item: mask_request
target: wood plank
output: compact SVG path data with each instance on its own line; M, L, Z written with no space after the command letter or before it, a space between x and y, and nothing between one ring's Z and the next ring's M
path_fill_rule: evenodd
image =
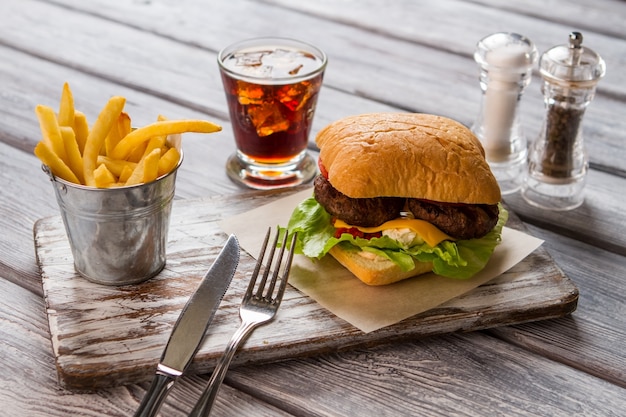
M298 407L306 406L308 415L316 415L337 405L338 397L345 393L350 405L333 410L333 415L350 415L354 403L367 404L367 411L360 415L374 415L391 406L386 398L397 395L384 380L401 374L406 382L395 385L408 391L402 395L408 399L397 406L409 410L423 409L423 397L438 403L433 415L444 415L463 402L459 400L475 393L461 392L472 386L479 386L488 375L497 372L497 378L490 383L518 387L507 382L515 379L530 380L527 374L519 375L520 369L513 365L527 356L522 353L502 358L489 340L472 343L473 334L468 342L454 338L433 338L396 347L389 353L386 348L372 351L357 350L306 360L289 361L275 368L239 367L229 372L229 381L239 388L257 395L269 396L277 406L288 400ZM4 281L0 281L2 294L10 294L0 306L2 317L11 317L11 321L4 320L0 330L3 334L0 340L12 343L2 349L16 368L5 369L6 380L13 382L0 391L0 399L9 415L19 415L25 412L33 416L63 416L71 409L115 416L130 415L144 394L146 385L101 390L93 394L69 394L55 387L55 372L41 299ZM205 382L205 377L185 378L169 397L163 410L173 416L185 415ZM552 390L557 390L565 380L570 379L569 370L561 367L554 371L554 364L540 362L528 369L534 373L543 372L533 381L558 378L558 385L550 385ZM249 407L250 398L232 397L233 391L224 386L219 397L215 415L231 415L232 406ZM363 366L379 369L379 373L365 372L364 385L355 386L355 380L346 385L347 378ZM478 362L469 360L459 363L460 358L467 357L468 345L470 351L476 351L475 359L484 358L487 345L490 360ZM437 379L455 380L455 390L441 391ZM592 379L583 381L589 392L594 392L598 382ZM505 406L512 399L499 397L494 409ZM600 385L603 393L597 401L614 392L612 388ZM463 404L481 410L485 403L471 401ZM407 357L410 367L401 364L402 355ZM29 314L26 318L16 319L17 312ZM306 388L299 393L292 392L306 383ZM389 394L373 396L367 394L374 391ZM591 406L595 406L595 395L589 395ZM530 384L533 390L529 395L533 396L538 384ZM575 398L579 393L570 394L571 386L564 391ZM267 378L267 383L259 384L257 378ZM255 408L248 413L242 412L238 415L259 415L252 413ZM39 342L34 342L34 334L38 334ZM512 369L518 375L505 374ZM315 372L326 372L323 378ZM23 378L24 372L29 375L28 381ZM308 398L301 398L303 392L308 394ZM268 415L280 415L272 410ZM524 401L514 401L517 406ZM434 368L442 370L434 374Z
M51 349L43 298L0 278L0 293L4 294L0 299L0 349L2 353L3 376L0 390L1 416L59 417L70 415L102 415L123 417L133 415L146 391L148 384L104 389L91 393L71 392L58 388L55 364ZM246 394L226 386L221 391L212 416L256 416L260 414L286 417L290 415ZM195 377L182 380L174 388L161 409L161 415L186 417L206 383L206 378Z
M0 211L0 228L2 232L0 236L0 276L26 288L42 296L42 292L40 276L36 265L32 233L32 226L35 220L42 216L58 214L58 208L48 180L44 176L35 157L0 143Z
M8 131L8 140L22 148L34 146L35 140L31 137L38 137L37 126L31 112L38 102L53 103L58 100L58 86L67 79L75 79L77 105L95 116L107 94L125 94L138 104L130 110L142 120L152 120L154 107L175 117L207 116L185 107L177 107L169 101L157 99L151 103L151 96L138 93L125 87L116 87L108 82L51 64L5 48L8 59L0 64L3 75L13 80L23 79L23 83L9 83L8 97L17 104L10 109L15 109L0 115L1 120ZM624 222L618 220L617 229L605 219L623 219L621 208L613 203L619 200L619 192L624 186L618 179L600 176L609 180L596 182L592 177L588 187L591 198L585 207L569 214L564 230L574 237L577 233L582 240L593 239L598 242L606 242L613 251L626 246L626 231L618 232ZM183 180L179 181L179 195L191 197L241 191L229 182L221 169L214 171L207 167L222 166L226 158L233 148L229 126L224 122L225 131L207 141L201 140L190 141L193 148L187 154L181 174ZM359 111L387 111L394 108L373 101L352 96L330 88L321 95L314 129L335 118ZM526 221L539 221L546 216L552 217L547 227L561 223L552 221L558 214L547 214L533 209L515 196L507 197L507 201ZM615 104L604 116L613 122L593 123L594 128L616 130L610 137L619 141L626 128L614 125L621 122L614 117ZM593 153L612 154L621 167L626 149L620 145L605 147L596 147L593 142L589 144ZM596 213L601 226L597 236L590 236L585 230L590 213ZM111 57L105 58L97 55L89 58L100 68L119 62ZM103 30L110 28L111 22L90 18L83 26L89 25ZM155 43L128 31L121 33L131 41ZM176 7L167 13L147 7L146 12L161 13L172 19L176 18ZM73 24L80 26L83 15L74 16ZM42 70L49 75L47 79L39 77ZM62 12L57 8L51 6L49 12ZM20 70L10 62L21 62ZM607 192L609 205L603 204ZM32 90L25 91L23 85L31 86ZM29 3L17 1L16 5ZM157 45L167 50L167 45ZM594 182L599 187L596 193ZM131 7L141 7L135 3ZM176 25L162 25L168 27Z
M546 240L545 246L556 262L577 285L581 294L577 310L572 316L561 319L494 329L491 333L507 341L518 345L543 356L566 364L626 388L626 353L623 348L626 344L626 330L623 325L626 314L626 305L622 297L626 292L626 260L625 256L596 250L593 246L557 235L531 226L530 233Z
M289 33L306 33L309 21L304 15L320 17L324 21L366 30L398 39L414 42L470 57L477 41L490 33L502 31L514 31L528 36L536 45L540 53L557 44L566 43L569 32L573 30L583 31L586 38L608 62L613 62L617 68L624 60L626 30L622 24L626 14L626 5L620 0L601 0L590 4L584 1L560 2L558 7L550 7L540 0L530 0L520 4L503 4L495 0L445 0L427 3L416 3L410 0L400 0L388 3L383 7L375 0L363 0L357 8L350 2L337 2L330 0L296 3L285 0L251 0L235 2L219 10L211 10L210 27L205 26L208 12L202 0L187 0L166 4L127 2L114 8L106 7L106 0L96 0L86 3L79 0L60 0L55 3L155 31L161 34L176 34L176 38L186 43L212 45L215 51L226 45L212 44L217 37L223 37L215 29L222 26L231 26L225 33L230 38L245 37L254 26L263 22L250 22L246 25L231 25L232 19L224 20L228 16L244 16L258 12L270 26L279 20L282 24L274 30ZM605 88L626 93L626 76L618 72L607 75ZM202 32L179 30L181 19ZM214 35L210 38L201 35L210 33Z
M498 414L615 415L624 408L624 391L514 348L502 350L499 342L473 334L432 339L402 345L397 349L354 350L307 360L288 361L281 372L256 372L257 367L240 367L233 372L246 376L241 388L289 409L296 415L354 415L354 409L365 415L429 415L472 414ZM55 48L56 22L29 20L17 14L1 13L0 28L15 28L0 37L0 43L12 46L0 48L2 79L7 81L1 97L9 105L0 112L1 140L14 147L0 145L0 253L0 275L30 291L0 281L0 291L7 295L0 304L3 364L8 364L0 400L7 415L60 416L68 413L98 415L131 415L145 391L147 384L103 390L93 394L77 394L56 387L54 361L46 334L42 300L31 293L41 291L32 256L31 226L36 218L56 212L47 180L30 174L28 166L33 141L32 97L58 100L58 84L34 90L56 76L60 84L70 71L35 57L46 56L45 48ZM582 279L580 308L571 317L503 328L499 336L551 359L573 358L572 366L601 375L605 366L625 363L618 346L623 346L623 303L616 297L622 293L623 257L602 253L596 262L594 246L577 245L574 254L568 253L569 240L531 228L555 246L548 249L577 284ZM79 48L80 54L94 60L87 46L94 45L105 57L93 64L67 59L89 88L87 104L97 111L103 97L129 87L130 95L142 92L140 111L151 117L150 96L186 115L192 112L205 116L214 110L201 99L189 101L167 85L177 71L165 72L143 84L127 74L146 70L130 60L115 72L100 71L99 64L115 54L101 45L98 35L119 29L115 22L89 17L91 4L96 14L113 9L109 3L71 2L74 13L86 18L86 25L75 26L76 34L87 30L89 42ZM237 39L247 30L229 19L227 28L206 24L213 17L241 16L259 9L247 2L228 2L216 10L198 2L197 10L184 3L125 2L124 18L114 18L139 31L152 31L204 49L215 40L215 45ZM456 103L422 105L429 95L420 96L412 89L385 91L396 71L380 80L347 79L351 73L341 74L323 93L317 120L322 121L367 108L441 109L465 122L473 117L472 84L461 74L460 79L469 86ZM590 233L568 232L566 226L553 229L620 253L624 214L617 204L624 182L592 173L590 201L584 209L558 216L531 210L525 213L522 201L510 199L528 221L548 227L548 223L572 222L577 231L590 227L585 222L600 220L600 238ZM191 147L185 162L189 175L179 188L181 196L191 197L241 191L227 182L207 161L221 165L232 145L228 140L213 148L213 142ZM593 140L593 166L623 175L619 165L623 159L623 120L615 120L615 108L623 108L623 94L594 102L591 110L605 112L591 123L592 134L601 137L599 145ZM543 20L564 22L562 26L574 26L577 22L563 15L579 6L585 9L584 25L594 25L594 18L603 18L606 27L597 32L611 35L623 29L624 14L597 13L607 3L625 4L601 0L591 6L578 5L579 0L549 8L530 0L531 4L500 4L496 7L525 9L531 22L541 13ZM312 36L330 45L342 31L324 30L345 24L362 27L358 19L326 25L296 10L286 16L293 20L281 27L285 10L264 4L261 12L265 22L262 27L251 27L249 32L276 30ZM251 398L225 386L219 397L216 415L279 415L276 409L261 409ZM206 379L192 376L181 382L164 407L162 415L186 415ZM418 36L429 38L419 14L412 15L404 2L385 4L398 9L397 27L388 37L405 30L424 31ZM28 55L16 50L14 40L31 30L26 22L41 28L42 35L48 30L48 39L39 42L44 48L28 49ZM341 58L340 50L356 40L368 42L378 37L361 37L358 29L341 36L331 58ZM605 379L623 381L623 368L615 366ZM23 1L26 13L46 5L42 2ZM426 63L429 48L406 48L410 53L424 53ZM553 402L555 391L562 400L562 407L544 406ZM542 111L533 109L524 111L525 119L532 123L532 116ZM267 388L258 388L264 375L273 379ZM366 375L362 384L355 384L355 372ZM610 69L623 67L623 61L611 61ZM157 52L160 40L153 40L148 47ZM347 56L341 70L353 68ZM417 65L413 67L418 73L430 67ZM596 270L603 271L601 279L594 279ZM314 31L301 22L317 24ZM52 20L62 13L45 14ZM580 258L589 265L579 269ZM494 10L487 17L503 16ZM499 394L487 395L490 386ZM481 23L467 23L477 30ZM152 11L157 17L148 25ZM292 3L286 7L309 7ZM616 219L613 229L607 219ZM155 79L164 85L152 86ZM602 95L611 95L603 86ZM386 74L381 65L376 72ZM145 16L147 22L135 23ZM457 75L456 70L442 73ZM551 23L542 23L556 31ZM352 92L363 97L349 97Z
M569 33L569 27L511 13L498 14L482 6L450 1L417 6L393 1L393 7L362 7L351 9L348 2L327 7L321 2L301 6L295 11L250 1L228 2L208 15L205 3L191 0L166 6L149 3L128 3L121 9L107 7L105 2L78 2L68 0L71 9L37 3L50 16L60 16L35 23L28 10L33 5L29 1L5 3L0 12L14 17L4 25L0 25L0 33L13 47L56 60L108 79L115 79L162 97L225 118L221 86L215 62L215 51L235 40L270 33L313 41L328 52L330 60L321 97L330 89L348 92L403 110L443 114L470 126L478 112L480 101L476 64L471 57L476 40L503 27L533 30L527 35L550 36L544 41L537 38L536 43L544 50ZM614 117L614 109L622 106L626 93L621 71L609 71L594 102L585 115L585 130L592 165L626 177L622 162L626 151L621 144L621 134L626 128L626 120ZM537 77L521 103L522 116L529 138L536 137L545 111ZM626 55L626 42L598 35L589 37L590 44L602 45L610 68L618 68ZM185 62L185 70L164 69L158 63L163 55L176 62ZM78 32L86 43L95 47L58 49L54 45L74 43ZM249 13L260 16L246 25L232 25L232 16L244 16ZM118 37L125 47L110 51L111 40L97 35L103 31ZM320 102L316 127L341 115L324 113ZM118 54L126 54L125 60L134 63L120 76ZM343 13L345 17L339 22L328 21L330 13ZM352 46L353 39L358 39L361 46L356 55ZM381 33L381 24L393 28L393 33ZM361 113L368 110L354 105L351 113ZM417 24L414 16L430 16ZM120 20L118 25L108 19ZM82 7L85 13L75 12ZM56 33L52 40L48 33ZM154 31L162 37L153 37Z
M223 131L209 136L189 135L199 142L207 142L207 147L198 149L202 152L195 162L197 152L188 152L184 165L193 164L200 172L207 171L204 166L224 165L227 156L234 151L234 140L228 119L213 116L180 98L163 97L163 93L147 91L145 85L128 86L123 82L110 81L104 75L66 67L61 63L56 63L0 45L0 52L5 59L0 61L0 76L8 81L4 94L8 102L15 103L0 114L0 122L3 126L2 141L30 153L41 136L34 112L35 105L43 104L57 108L63 83L68 81L73 91L77 109L83 111L93 122L111 95L121 95L128 98L126 108L138 126L154 121L155 114L162 113L171 118L200 118L212 120L223 126ZM354 114L355 107L364 112L394 111L393 107L336 90L328 90L320 96L318 107L325 110L316 114L311 135L312 139L318 130L335 119ZM220 84L219 95L213 94L212 108L226 108ZM236 189L223 189L213 190L222 193ZM100 26L103 32L111 22ZM211 158L223 158L217 162ZM19 67L12 64L19 61ZM47 77L40 77L43 71ZM138 78L146 77L137 74Z
M485 36L497 32L517 32L530 38L537 47L539 54L556 45L568 43L568 34L574 30L583 31L585 45L595 50L606 60L609 68L620 68L624 63L624 53L626 49L626 37L623 22L626 17L626 6L623 1L605 0L591 4L582 1L559 3L558 7L551 7L540 0L508 5L496 0L481 0L475 1L449 0L427 3L418 3L408 0L391 2L382 9L376 0L360 1L358 9L348 2L334 2L330 0L319 0L315 2L293 3L286 0L267 0L262 3L271 3L288 9L318 16L400 39L418 43L469 57L473 54L476 42ZM604 90L618 94L623 98L626 91L626 77L620 70L612 74L608 73L600 86L600 91ZM610 28L612 22L615 28Z
M626 16L626 6L622 0L596 0L592 3L585 0L575 0L564 2L559 2L558 8L542 0L527 0L523 2L510 2L504 3L497 0L473 0L473 2L523 15L538 16L545 20L556 22L581 30L588 30L600 33L620 39L626 39L626 27L623 23Z
M626 238L622 232L626 227L626 217L624 213L621 194L626 190L626 179L596 171L590 171L587 177L587 183L585 189L585 200L582 206L574 210L566 212L551 211L537 208L525 202L519 193L505 196L504 200L523 221L558 233L621 255L626 255Z
M111 385L143 381L151 375L180 310L217 253L226 237L215 221L223 217L250 209L283 193L251 193L246 195L179 201L174 204L168 249L168 265L159 276L142 284L123 287L108 287L88 282L78 276L74 270L64 229L58 216L40 220L35 226L35 238L54 350L61 385L71 388L90 389ZM460 331L468 331L567 315L575 309L578 295L575 287L555 266L545 251L540 248L514 268L484 285L438 307L394 325L366 334L333 315L311 299L290 287L286 293L277 320L280 326L264 326L255 332L234 360L235 364L266 362L413 337ZM254 260L246 253L192 367L192 372L207 372L213 368L226 343L239 323L237 311L247 284L245 277L254 268Z
M495 340L479 332L469 334L442 336L376 348L360 349L274 364L231 369L226 380L228 384L278 405L284 404L294 414L310 417L333 416L444 416L461 415L484 416L535 416L540 415L560 417L575 415L606 416L619 416L626 407L626 391L619 387L501 341Z
M57 388L55 363L51 350L44 305L42 298L3 279L0 282L0 290L4 296L0 300L0 313L3 319L0 328L0 338L2 342L3 362L3 381L0 396L3 415L63 416L73 409L86 411L90 408L97 409L119 415L129 414L134 402L126 393L126 388L112 389L95 394L69 396Z

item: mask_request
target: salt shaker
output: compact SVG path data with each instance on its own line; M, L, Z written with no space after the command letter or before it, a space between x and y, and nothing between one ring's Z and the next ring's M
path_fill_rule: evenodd
M529 150L528 171L522 191L523 198L532 205L551 210L569 210L580 206L584 200L584 188L588 167L588 160L584 147L582 131L582 122L585 110L593 99L597 83L605 74L605 62L597 53L590 49L582 46L583 38L580 32L572 32L569 36L569 44L555 46L542 54L539 64L540 73L543 79L542 89L546 111L539 137L532 144Z
M532 41L520 34L500 32L489 35L478 42L474 57L480 68L480 85L482 92L482 101L480 111L471 129L481 142L485 150L487 160L500 186L502 194L509 194L519 190L523 182L523 177L526 173L527 143L520 120L518 108L524 89L530 84L533 68L537 60L537 50Z

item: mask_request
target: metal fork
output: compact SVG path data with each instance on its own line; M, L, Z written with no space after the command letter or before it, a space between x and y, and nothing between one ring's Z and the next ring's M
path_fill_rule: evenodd
M241 325L232 337L212 374L208 384L194 408L188 416L193 417L205 417L209 415L231 361L238 348L256 327L270 322L274 317L282 300L291 266L296 240L296 233L292 234L292 241L288 256L285 263L283 274L278 276L288 239L288 232L285 233L277 259L274 259L275 252L280 232L277 232L272 245L268 261L261 280L255 292L257 279L261 270L272 228L268 228L252 277L242 301L240 308ZM268 280L272 264L274 264L272 277L268 285ZM280 282L275 295L276 285L280 278Z

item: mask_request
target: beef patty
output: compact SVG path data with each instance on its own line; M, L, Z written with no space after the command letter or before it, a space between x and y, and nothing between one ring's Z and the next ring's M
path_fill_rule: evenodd
M390 197L364 198L352 198L347 196L335 189L329 181L320 174L314 179L314 196L320 205L330 214L353 226L371 227L378 226L387 221L397 218L404 207L406 198Z
M369 227L378 226L387 221L397 218L406 205L415 218L428 221L450 236L461 240L479 238L491 231L498 221L499 210L497 205L478 204L444 203L418 199L408 199L401 197L353 198L347 196L335 189L329 181L320 174L314 179L314 197L324 208L329 214L355 226Z
M433 224L450 236L460 240L478 238L482 237L492 230L498 220L499 212L498 205L476 204L460 204L435 202L427 200L415 199L408 199L408 208L415 217L429 222Z

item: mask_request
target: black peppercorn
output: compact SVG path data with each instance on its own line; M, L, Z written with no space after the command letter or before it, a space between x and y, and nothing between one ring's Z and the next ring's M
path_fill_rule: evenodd
M559 178L566 178L571 177L576 166L575 155L575 143L579 134L579 130L584 112L582 109L564 107L557 103L548 104L545 125L545 148L542 160L541 171L544 175Z

